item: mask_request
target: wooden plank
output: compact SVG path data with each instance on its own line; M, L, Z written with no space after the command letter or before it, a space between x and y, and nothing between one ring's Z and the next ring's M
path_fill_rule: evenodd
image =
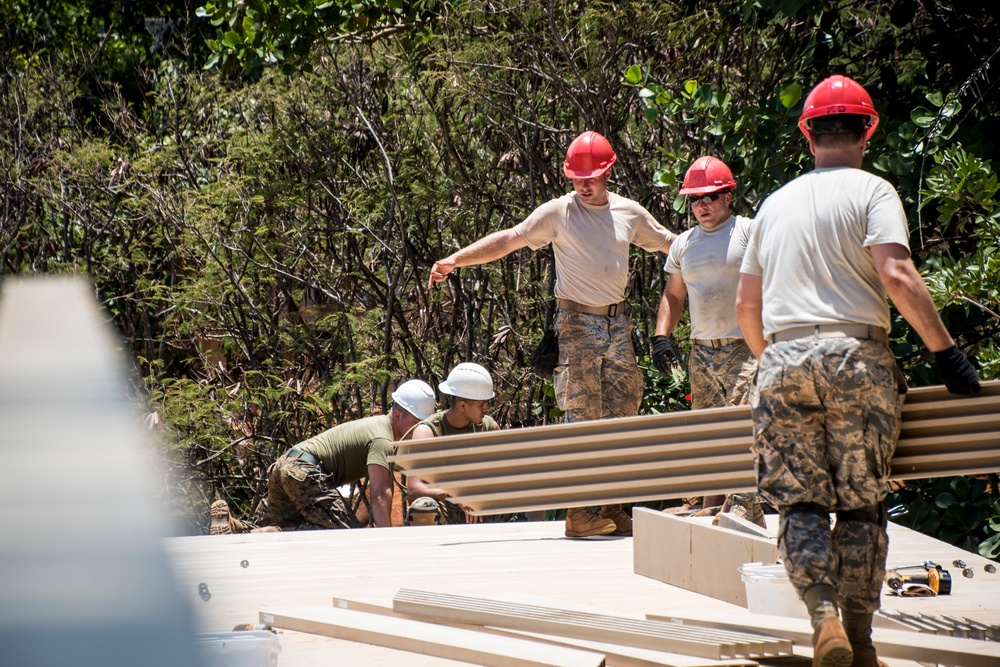
M756 484L750 445L753 437L748 406L736 407L529 428L401 443L394 461L413 473L450 491L453 500L471 507L477 515L575 506L647 501L752 490ZM1000 469L1000 448L997 433L1000 423L1000 381L984 383L982 395L973 398L949 396L941 386L912 390L903 409L903 432L893 461L892 480L984 473Z
M400 618L395 618L331 607L313 607L288 610L259 612L259 621L277 628L315 634L494 667L601 667L605 664L603 655L583 650L549 645L531 640L491 635L485 633Z
M470 629L474 628L482 632L520 638L526 638L560 646L575 647L604 654L607 667L757 667L757 661L747 659L713 660L665 652L581 639L569 639L551 635L524 632L469 624L440 619L434 622L442 623L454 627ZM413 619L421 619L422 617L396 612L392 609L392 601L361 600L354 598L333 597L333 605L338 608Z
M636 506L633 510L633 568L636 573L688 590L745 607L747 603L746 588L739 571L743 564L753 562L774 563L779 557L776 540L744 534L700 521L675 516Z
M1000 643L880 628L873 629L873 640L880 658L902 659L953 667L996 667L1000 662ZM737 612L731 615L724 613L703 614L685 612L646 614L650 619L687 625L723 629L755 630L786 638L804 646L811 646L812 629L808 620Z
M612 643L669 651L714 659L772 657L791 654L791 644L776 644L765 638L756 643L724 635L709 638L665 623L653 623L614 616L589 614L542 607L459 596L400 589L392 602L395 611L438 619L455 620L512 629L586 639L595 639Z

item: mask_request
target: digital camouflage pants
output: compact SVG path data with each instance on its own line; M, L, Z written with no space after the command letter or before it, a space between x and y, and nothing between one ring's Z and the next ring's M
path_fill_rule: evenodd
M689 374L692 391L692 409L744 405L748 403L757 367L756 359L743 339L720 348L692 344L689 362Z
M259 523L265 526L277 526L284 530L351 528L361 527L358 520L337 489L328 482L328 477L320 467L297 458L281 457L273 463L268 472L268 491L264 513Z
M815 584L829 584L837 590L841 607L852 612L872 612L878 609L888 545L882 502L887 494L891 460L900 432L900 411L905 387L891 351L881 343L851 338L793 340L769 345L760 359L756 386L751 397L754 431L753 449L759 491L763 498L780 510L779 549L791 581L800 594ZM831 532L829 513L860 510L840 520Z
M559 363L554 372L553 384L557 403L564 412L566 423L637 415L642 395L642 379L639 373L632 341L632 323L628 316L623 314L612 317L593 315L559 308L556 316L555 327L559 337Z
M689 360L689 375L692 392L692 410L748 404L754 382L757 366L756 358L745 341L739 340L721 348L692 344ZM720 496L705 496L702 503L707 507L720 502ZM740 503L756 500L758 494L752 493L740 494ZM726 496L731 507L736 501L731 494Z

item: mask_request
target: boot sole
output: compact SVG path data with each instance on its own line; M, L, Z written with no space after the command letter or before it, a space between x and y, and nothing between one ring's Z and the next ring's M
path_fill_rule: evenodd
M613 524L605 528L588 531L577 531L565 530L565 537L577 538L608 535L612 533L617 529Z
M210 535L232 534L232 529L229 522L230 514L228 506L224 501L215 501L210 508L210 516L211 520L210 531Z
M853 653L849 643L841 640L838 640L828 643L818 655L818 659L814 660L814 667L851 667L853 660Z

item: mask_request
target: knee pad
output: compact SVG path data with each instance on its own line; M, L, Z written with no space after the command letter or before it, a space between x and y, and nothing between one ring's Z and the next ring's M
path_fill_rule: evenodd
M849 522L860 522L873 524L883 529L887 527L887 516L883 502L873 505L853 510L838 510L836 513L838 523Z

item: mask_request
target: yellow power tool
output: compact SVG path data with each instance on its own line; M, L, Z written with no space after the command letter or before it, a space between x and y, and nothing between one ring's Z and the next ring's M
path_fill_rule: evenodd
M886 584L898 595L917 597L941 595L947 595L951 593L952 583L951 573L932 561L925 561L921 564L898 567L887 570L885 577Z

